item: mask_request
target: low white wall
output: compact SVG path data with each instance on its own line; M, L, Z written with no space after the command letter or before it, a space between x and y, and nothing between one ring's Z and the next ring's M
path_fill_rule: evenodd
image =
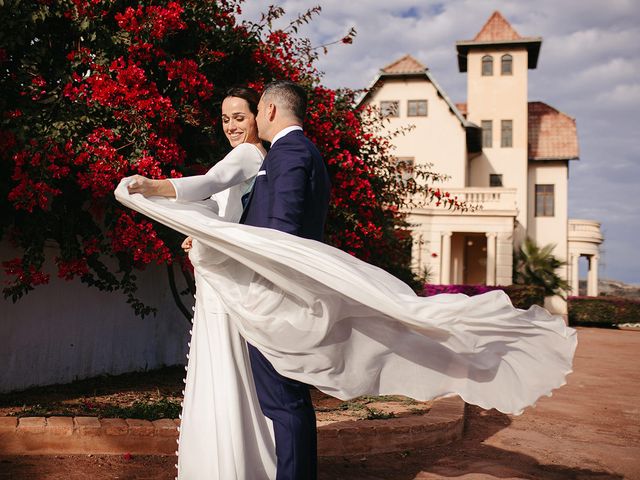
M139 274L140 298L158 309L156 316L136 317L123 294L103 292L86 286L79 281L65 281L55 277L55 269L45 269L52 274L50 284L39 286L14 304L0 296L0 392L8 392L34 386L65 383L102 374L115 374L156 368L168 365L185 364L189 325L175 305L170 292L165 267L154 266ZM15 257L4 242L0 247L0 258L4 260ZM186 306L191 310L192 302Z

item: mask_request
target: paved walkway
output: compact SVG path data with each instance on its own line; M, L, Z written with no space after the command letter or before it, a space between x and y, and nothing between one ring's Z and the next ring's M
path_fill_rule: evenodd
M480 480L486 479L595 480L640 479L640 332L584 328L579 330L579 343L574 369L567 386L555 392L553 397L541 399L537 407L529 409L520 417L511 417L492 411L486 412L474 407L469 408L464 439L449 446L401 453L322 458L320 462L320 480L359 480L370 479L403 480L451 479ZM0 456L0 479L76 480L90 477L94 480L113 479L173 479L175 458L171 456L59 456Z

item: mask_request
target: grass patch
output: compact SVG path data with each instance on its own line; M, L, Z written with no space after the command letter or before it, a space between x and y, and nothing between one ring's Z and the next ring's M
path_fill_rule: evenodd
M384 412L378 409L369 407L365 407L366 409L366 414L364 419L371 420L382 420L391 418L395 418L396 415L392 412Z

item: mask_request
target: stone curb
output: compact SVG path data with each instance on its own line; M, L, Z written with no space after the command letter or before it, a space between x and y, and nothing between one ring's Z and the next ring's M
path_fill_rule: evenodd
M179 420L164 419L153 421L115 418L99 419L95 417L0 417L0 455L101 454L176 454ZM323 456L359 455L400 451L443 445L461 439L464 425L465 404L458 396L435 401L427 414L383 420L365 420L336 422L320 425L318 429L318 455Z

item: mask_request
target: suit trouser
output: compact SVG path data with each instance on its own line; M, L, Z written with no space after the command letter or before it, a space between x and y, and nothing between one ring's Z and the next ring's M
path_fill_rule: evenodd
M249 344L248 348L258 397L263 413L273 421L276 448L277 464L277 480L315 480L317 476L317 437L315 413L311 401L308 385L285 377L279 374L265 357L253 346Z

